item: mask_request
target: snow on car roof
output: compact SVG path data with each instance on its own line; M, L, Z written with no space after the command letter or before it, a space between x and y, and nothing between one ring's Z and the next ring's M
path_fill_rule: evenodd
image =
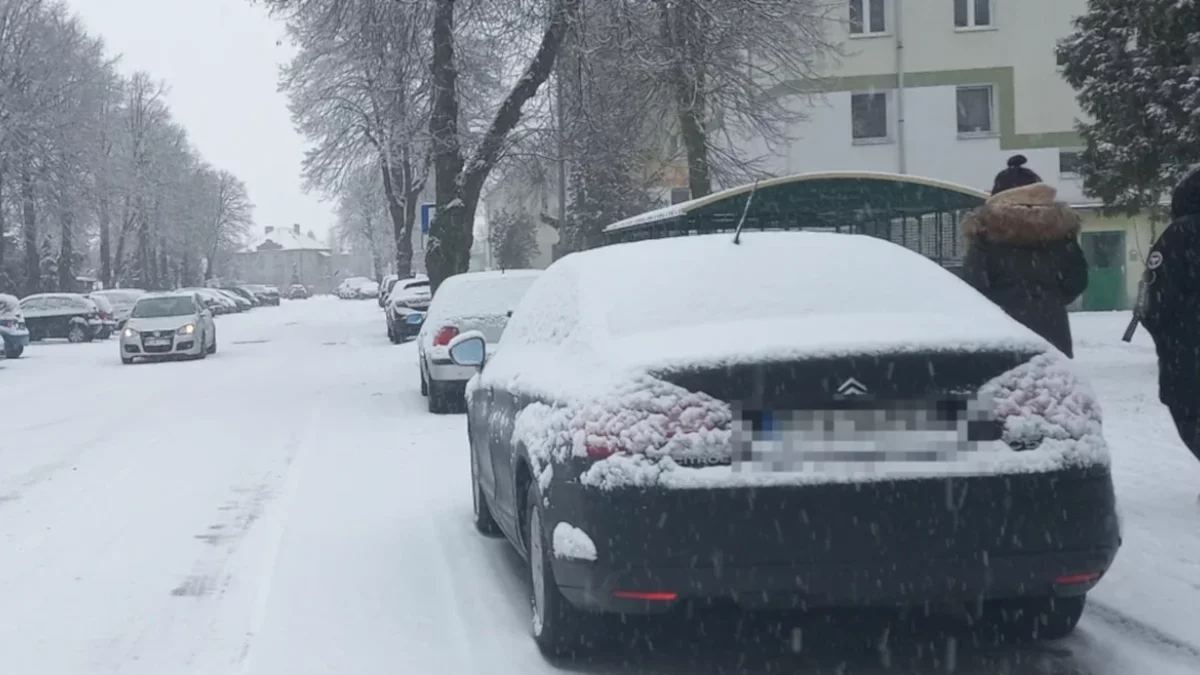
M1014 320L956 276L925 257L890 242L866 236L807 232L759 232L743 234L740 245L724 234L640 241L574 253L555 262L525 296L506 327L504 348L482 376L550 396L589 397L609 387L624 387L639 375L674 369L714 368L743 363L900 352L986 350L1040 353L1052 349L1043 339Z
M542 274L542 270L514 269L515 270L462 273L447 278L435 293L427 321L436 322L452 318L503 314L514 308L530 285Z
M744 234L739 245L727 233L616 244L562 259L563 264L573 265L579 281L582 322L626 362L639 365L720 364L752 358L785 359L817 353L975 348L1044 350L1047 344L953 274L927 258L894 243L871 236L812 232L760 232Z

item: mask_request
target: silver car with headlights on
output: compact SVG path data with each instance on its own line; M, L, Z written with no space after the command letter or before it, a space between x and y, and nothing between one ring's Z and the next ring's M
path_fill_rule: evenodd
M171 292L167 293L152 293L141 296L131 310L129 318L120 333L119 347L122 362L129 365L137 358L153 359L176 358L203 358L217 351L216 327L211 312L196 292Z

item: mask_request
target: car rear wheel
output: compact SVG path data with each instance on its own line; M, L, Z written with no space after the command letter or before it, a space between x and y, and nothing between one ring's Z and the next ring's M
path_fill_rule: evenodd
M217 335L215 329L212 338L212 344L207 347L206 353L210 355L217 353Z
M454 408L450 394L446 385L431 380L428 383L428 409L431 414L450 414L454 412Z
M80 325L74 325L69 328L67 339L70 343L80 343L91 340L87 332Z
M428 396L429 394L427 381L424 374L423 369L420 374L420 392L422 396Z
M531 581L532 630L534 639L540 650L548 656L567 656L579 653L587 647L583 622L585 615L570 605L560 592L554 579L551 562L553 556L550 538L545 529L540 493L537 482L532 481L527 492L525 521L527 525L526 534Z
M1046 641L1064 638L1071 634L1077 626L1086 604L1086 595L1069 597L1025 598L997 601L985 605L983 621L989 637L994 636L999 643Z
M493 537L501 535L501 531L491 512L478 480L476 460L472 449L471 471L472 480L474 524L477 531L486 536Z
M11 359L19 358L23 353L24 346L10 347L5 347L5 353L7 358L13 358Z

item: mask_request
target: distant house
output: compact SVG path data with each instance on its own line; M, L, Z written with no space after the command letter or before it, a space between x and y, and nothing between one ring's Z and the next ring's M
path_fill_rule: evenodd
M330 248L318 240L312 232L302 233L298 224L289 229L266 226L261 236L255 238L245 249L234 256L234 273L240 283L271 284L283 289L292 284L297 283L312 287L318 293L330 292L336 284L334 277L333 258Z

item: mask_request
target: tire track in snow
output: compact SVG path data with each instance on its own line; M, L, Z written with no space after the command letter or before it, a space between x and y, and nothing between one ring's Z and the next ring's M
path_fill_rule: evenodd
M1092 617L1128 635L1159 649L1165 648L1190 662L1194 662L1200 673L1200 649L1184 641L1171 636L1155 627L1132 617L1104 603L1089 598L1087 605L1087 615Z

